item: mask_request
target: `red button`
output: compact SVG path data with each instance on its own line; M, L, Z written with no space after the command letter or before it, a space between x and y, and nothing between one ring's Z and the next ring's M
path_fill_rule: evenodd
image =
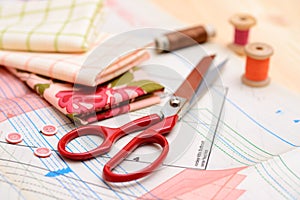
M6 140L8 143L15 144L22 142L23 138L21 134L19 133L8 133L6 136Z
M42 147L38 148L34 150L34 154L38 157L45 158L50 156L51 154L51 153L50 149L49 149L45 147Z
M57 132L57 127L51 124L46 124L48 125L44 125L41 129L41 131L44 135L49 136L55 135Z

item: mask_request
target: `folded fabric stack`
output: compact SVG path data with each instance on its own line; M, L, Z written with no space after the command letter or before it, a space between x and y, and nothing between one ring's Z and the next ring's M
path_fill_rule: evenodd
M76 122L85 124L100 120L133 110L142 108L159 102L159 98L155 93L163 90L163 86L148 79L147 75L137 65L149 58L148 52L144 49L133 45L128 52L121 53L114 50L120 45L131 45L130 43L114 44L106 41L110 36L100 31L103 20L103 5L102 0L49 0L47 1L31 1L8 3L1 3L0 8L0 58L0 65L4 66L17 76L59 110Z

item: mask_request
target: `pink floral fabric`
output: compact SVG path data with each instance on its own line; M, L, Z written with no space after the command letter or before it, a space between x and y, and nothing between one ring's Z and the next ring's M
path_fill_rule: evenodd
M7 68L18 77L27 83L27 85L33 89L55 107L75 122L75 123L86 124L112 117L124 113L134 110L143 108L160 102L160 99L157 93L163 91L164 87L158 83L155 82L148 79L146 74L139 67L135 67L122 75L104 84L95 87L91 87L80 85L75 85L68 83L51 79L27 72L18 70L11 68Z
M71 90L60 91L54 96L59 99L58 104L61 108L65 108L68 113L86 113L91 112L95 110L99 110L108 109L119 104L119 103L128 101L133 99L139 96L146 94L141 88L134 86L125 86L121 88L113 89L115 88L109 88L105 85L96 88L95 91L88 91L80 90L75 92Z

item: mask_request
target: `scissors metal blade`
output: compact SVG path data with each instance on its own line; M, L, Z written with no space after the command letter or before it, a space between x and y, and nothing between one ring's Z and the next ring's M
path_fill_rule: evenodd
M226 63L227 63L228 59L226 59L224 60L214 68L208 71L205 76L204 78L204 82L200 84L198 89L196 90L195 94L191 100L188 108L191 108L194 104L198 102L198 101L212 85L218 77L219 76L219 72L222 70Z
M207 56L202 59L192 71L181 85L174 94L174 96L183 98L187 100L187 102L190 102L193 98L194 100L194 96L197 95L197 90L202 83L205 75L211 65L212 61L213 60L215 56L214 55L212 56Z

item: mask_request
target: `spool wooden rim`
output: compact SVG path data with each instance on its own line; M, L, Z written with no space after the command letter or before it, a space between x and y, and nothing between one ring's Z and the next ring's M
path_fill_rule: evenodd
M238 45L233 43L229 43L231 44L228 44L228 47L232 50L239 55L244 56L245 55L244 46Z
M253 81L246 78L245 75L242 75L241 80L242 78L242 82L246 85L247 85L251 87L263 87L269 84L270 83L270 79L268 76L266 80L260 81Z
M231 17L229 21L236 29L243 30L247 30L249 29L256 24L256 19L252 16L248 14L239 13L241 14L237 14Z
M263 60L269 58L272 54L273 56L273 49L270 45L263 43L250 43L252 44L247 44L245 47L245 51L246 55L254 59L259 60Z

